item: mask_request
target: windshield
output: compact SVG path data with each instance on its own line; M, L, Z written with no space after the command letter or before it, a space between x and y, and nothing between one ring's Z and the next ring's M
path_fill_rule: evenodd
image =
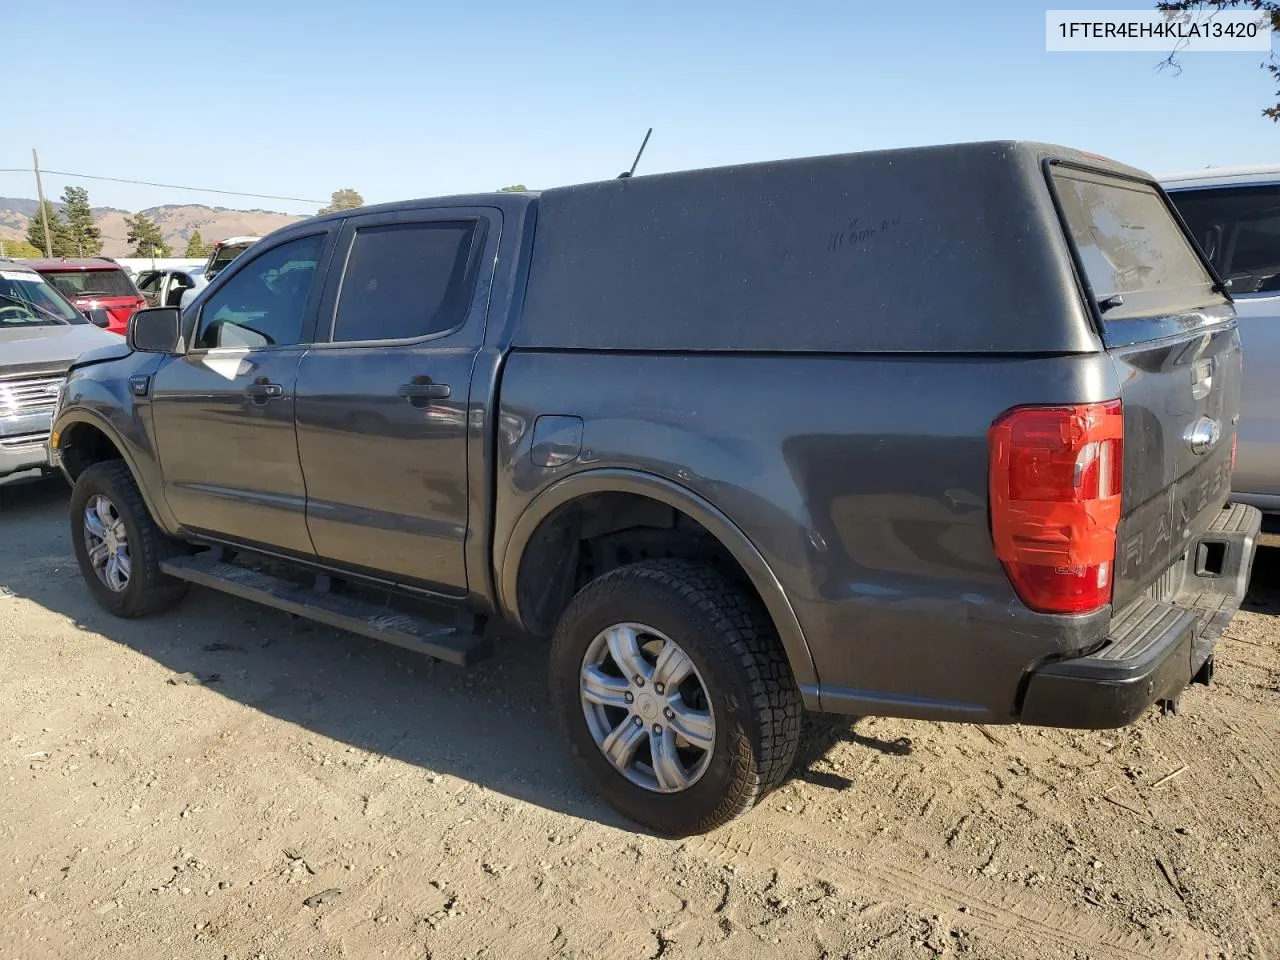
M25 271L0 270L0 328L33 325L71 324L85 322L83 317L37 273Z
M125 273L117 268L97 270L69 271L49 271L45 276L63 295L71 299L99 297L137 297L136 291Z

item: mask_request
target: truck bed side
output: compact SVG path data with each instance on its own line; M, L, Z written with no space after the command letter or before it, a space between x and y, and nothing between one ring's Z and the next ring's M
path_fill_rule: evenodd
M1105 637L1110 611L1076 619L1034 614L1018 601L991 547L987 506L987 429L999 414L1018 403L1089 403L1117 395L1116 368L1105 354L1050 357L897 356L665 355L516 351L507 360L501 387L497 463L496 561L498 570L522 544L509 542L518 519L553 484L609 468L662 478L719 507L757 548L785 590L807 638L831 638L809 646L823 703L860 704L864 712L983 721L1012 718L1021 677L1041 661L1080 652ZM534 443L549 436L538 417L582 418L580 450L562 450L552 466Z

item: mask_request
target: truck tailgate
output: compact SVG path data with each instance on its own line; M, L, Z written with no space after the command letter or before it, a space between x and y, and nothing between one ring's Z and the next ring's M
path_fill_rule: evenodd
M1117 537L1113 603L1116 609L1148 587L1185 554L1188 544L1212 525L1228 495L1241 379L1241 350L1233 319L1206 328L1198 327L1180 336L1113 347L1110 352L1120 375L1124 413L1124 475L1120 524Z
M1234 307L1162 191L1151 182L1064 164L1050 168L1054 193L1086 296L1091 300L1101 339L1117 369L1124 420L1120 521L1117 531L1112 601L1115 610L1149 587L1186 553L1190 543L1213 523L1228 496L1239 408L1242 361Z

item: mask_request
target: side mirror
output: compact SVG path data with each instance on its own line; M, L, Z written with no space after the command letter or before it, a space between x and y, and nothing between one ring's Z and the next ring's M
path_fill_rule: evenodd
M104 309L98 308L94 308L83 311L85 317L93 324L101 328L107 328L110 324L110 318L108 312Z
M127 344L134 351L167 354L177 353L181 344L181 314L179 309L174 307L156 307L137 310L130 318L127 329Z

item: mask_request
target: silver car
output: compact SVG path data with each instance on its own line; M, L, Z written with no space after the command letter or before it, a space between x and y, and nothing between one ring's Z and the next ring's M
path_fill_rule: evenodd
M1244 378L1236 465L1232 480L1233 498L1272 513L1280 513L1280 360L1280 164L1237 168L1212 168L1165 176L1160 181L1234 298L1244 353Z

